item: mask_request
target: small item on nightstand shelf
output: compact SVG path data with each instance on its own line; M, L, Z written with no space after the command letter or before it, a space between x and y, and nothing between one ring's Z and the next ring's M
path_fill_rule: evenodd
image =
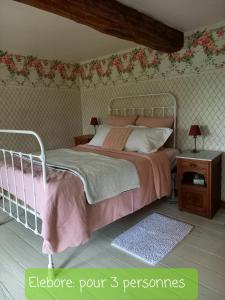
M200 136L201 135L201 131L199 125L191 125L189 132L189 136L193 136L194 137L194 141L195 147L192 152L194 153L198 153L200 151L197 151L196 144L197 136Z
M196 173L193 178L193 184L196 185L204 186L205 184L205 180L203 175L199 174Z

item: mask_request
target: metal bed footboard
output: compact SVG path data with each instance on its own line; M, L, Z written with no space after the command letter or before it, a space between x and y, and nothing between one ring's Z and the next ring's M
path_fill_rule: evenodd
M42 177L43 190L45 191L47 179L47 171L45 149L42 141L39 135L33 131L19 130L8 130L4 129L0 130L0 134L7 134L28 135L34 137L38 142L40 149L40 155L30 153L26 153L0 148L0 207L3 211L37 235L41 236L41 231L40 226L42 222L40 215L37 208L37 196L35 186L35 164L41 166L41 172L40 176ZM24 163L29 164L31 176L32 192L32 199L29 199L29 205L26 198L26 184L24 178L25 170ZM23 199L19 199L17 187L16 164L15 162L19 162L20 170L20 183L22 183L22 189ZM54 268L52 255L48 255L48 268L50 269ZM9 174L9 168L11 168L11 174Z

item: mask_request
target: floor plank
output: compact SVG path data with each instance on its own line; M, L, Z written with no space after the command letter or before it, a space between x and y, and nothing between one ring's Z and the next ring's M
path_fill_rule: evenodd
M0 281L0 299L11 300L15 299L10 293L9 291L2 281Z
M203 265L192 262L186 259L185 256L181 258L176 255L172 252L168 256L164 258L163 263L167 265L172 268L174 267L177 268L194 268L198 270L199 274L199 282L204 286L210 288L213 292L219 296L224 296L225 294L225 287L224 283L225 281L225 277L222 276L214 272L207 268Z
M210 220L188 213L179 211L177 205L171 204L164 200L160 200L145 208L131 215L121 219L99 230L94 234L89 242L79 247L68 249L62 253L54 256L54 262L57 267L83 268L92 267L90 268L103 267L111 268L120 267L128 268L153 267L115 248L111 247L111 240L153 212L157 212L168 216L194 225L193 231L166 257L155 267L192 267L197 269L200 275L199 296L198 300L225 300L225 228L224 224L225 218L225 210L221 209L212 220ZM47 267L47 256L41 253L42 241L41 237L36 236L31 232L15 221L8 221L8 217L4 213L0 212L0 224L3 223L0 227L0 239L1 243L0 252L0 300L24 299L24 271L30 267Z
M214 293L216 292L214 292L208 288L204 286L200 285L199 288L199 295L198 300L224 300L224 296L221 296Z
M203 265L210 270L221 275L225 277L225 260L220 257L217 256L209 253L203 249L200 249L189 244L188 241L184 241L184 243L181 243L174 249L173 254L174 254L182 258L185 256L185 259L191 262L198 264Z

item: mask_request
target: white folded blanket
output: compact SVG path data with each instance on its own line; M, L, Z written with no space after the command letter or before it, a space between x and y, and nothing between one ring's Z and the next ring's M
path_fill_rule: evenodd
M68 149L59 149L47 151L47 165L52 167L69 171L80 177L83 183L87 200L90 205L118 195L123 192L140 187L138 174L135 165L129 161L122 159L111 158L103 155L87 152L80 152Z

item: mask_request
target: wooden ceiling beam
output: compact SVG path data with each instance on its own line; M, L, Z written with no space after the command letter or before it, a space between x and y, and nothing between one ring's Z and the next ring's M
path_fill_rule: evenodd
M124 5L117 1L113 0L35 0L13 0L15 1L29 5L70 19L93 28L103 33L127 40L161 51L169 53L177 51L183 47L184 37L183 33L164 24L134 9Z

